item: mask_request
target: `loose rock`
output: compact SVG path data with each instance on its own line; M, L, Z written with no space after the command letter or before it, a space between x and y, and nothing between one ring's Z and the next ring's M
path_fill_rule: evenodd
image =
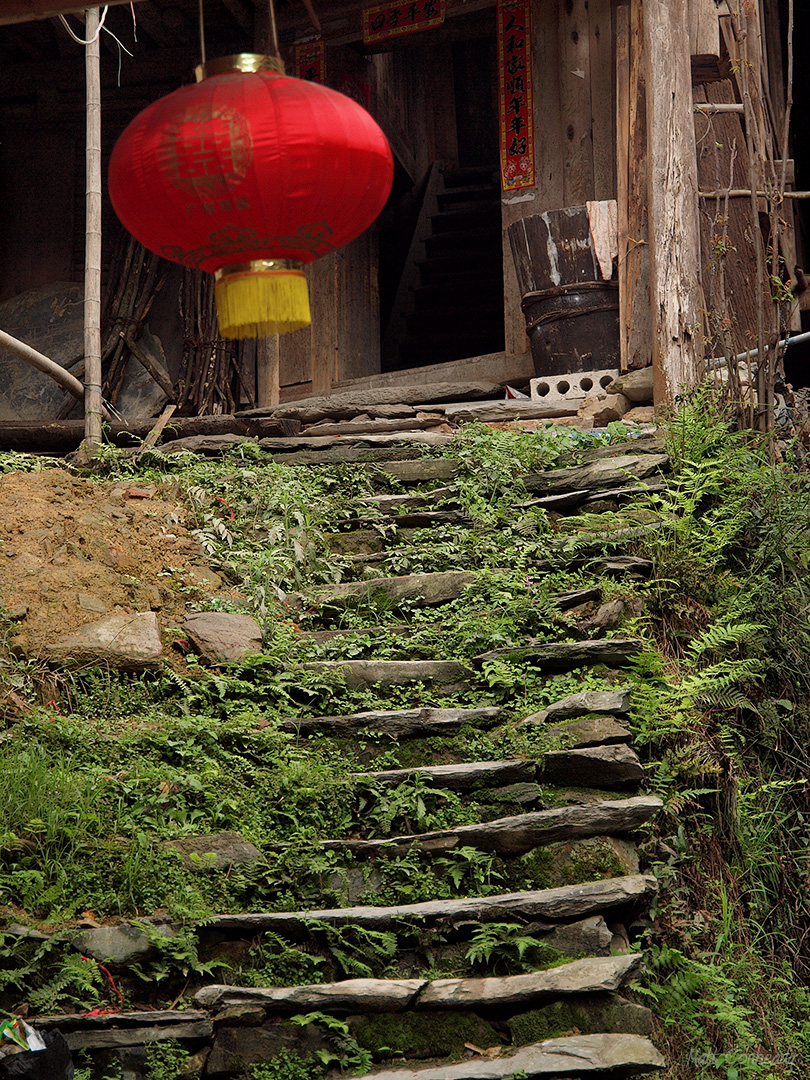
M108 665L125 670L135 671L161 667L163 651L158 622L153 611L129 615L113 615L99 621L87 624L75 632L56 639L46 651L51 659L84 661Z
M237 663L250 653L260 652L262 648L262 634L258 623L251 617L245 614L221 612L201 612L189 615L182 627L195 649L207 663L214 665L231 662Z

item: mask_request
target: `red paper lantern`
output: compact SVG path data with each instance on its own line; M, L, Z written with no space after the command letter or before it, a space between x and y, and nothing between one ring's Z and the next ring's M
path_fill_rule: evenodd
M132 121L116 143L110 163L109 186L112 203L123 224L145 247L172 261L215 274L220 333L230 338L289 332L310 323L304 265L358 237L375 219L390 195L394 162L386 139L373 118L354 100L318 84L286 76L276 58L244 54L210 61L198 75L204 81L180 89L149 106Z

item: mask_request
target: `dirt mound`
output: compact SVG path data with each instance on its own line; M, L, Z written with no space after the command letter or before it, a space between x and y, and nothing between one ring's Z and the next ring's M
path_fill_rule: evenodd
M155 611L163 629L176 625L183 619L187 602L206 594L227 592L218 576L207 567L203 551L184 525L185 511L176 498L176 489L130 483L108 484L77 478L60 469L35 473L12 473L0 477L0 609L19 625L10 642L30 657L40 653L44 644L87 623L115 614Z

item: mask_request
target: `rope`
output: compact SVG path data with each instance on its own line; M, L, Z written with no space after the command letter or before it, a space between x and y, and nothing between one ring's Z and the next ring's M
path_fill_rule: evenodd
M98 38L105 22L110 5L105 5L100 16L99 23L95 35L90 39L82 39L76 35L63 15L59 13L59 18L73 40L78 43L85 46L95 42Z

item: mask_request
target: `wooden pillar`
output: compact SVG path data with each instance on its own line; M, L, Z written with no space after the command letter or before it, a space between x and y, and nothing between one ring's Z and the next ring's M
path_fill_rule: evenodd
M700 254L697 200L697 171L694 129L687 0L643 0L645 66L647 99L650 269L652 332L652 354L656 405L673 402L680 389L694 387L700 379L703 355L703 338L700 309Z
M97 9L91 8L86 11L86 133L86 224L84 313L85 390L85 440L88 446L101 445L102 400L101 393L101 331L100 327L101 307L101 98L100 77L99 14Z
M647 141L646 96L641 0L631 0L615 8L616 30L616 81L617 161L619 316L621 367L623 371L646 367L651 362L650 293L647 176L648 166Z

